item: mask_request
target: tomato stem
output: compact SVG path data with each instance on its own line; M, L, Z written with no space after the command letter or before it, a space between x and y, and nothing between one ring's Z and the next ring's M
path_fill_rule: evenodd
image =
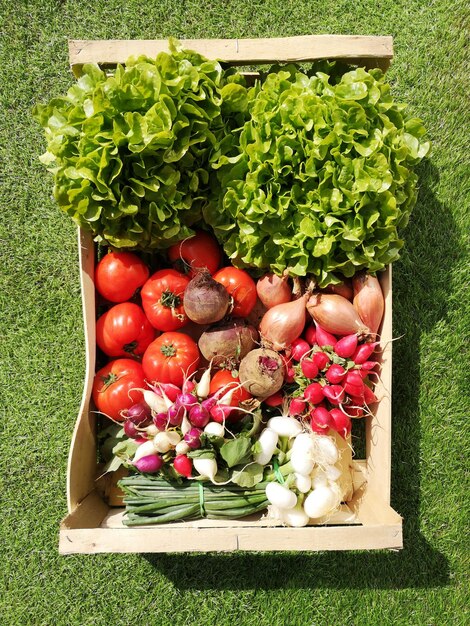
M180 306L181 302L181 298L176 294L169 290L167 290L162 293L160 300L160 302L164 307L171 308L176 308Z
M160 348L161 353L166 357L170 357L175 356L177 351L175 347L171 344L163 344Z
M137 341L133 341L129 343L128 343L123 346L123 350L127 353L132 354L134 354L136 348L137 348L138 343Z
M98 391L101 393L105 392L108 389L110 385L118 381L119 377L115 374L111 372L106 376L102 377L103 382L103 386L101 390Z

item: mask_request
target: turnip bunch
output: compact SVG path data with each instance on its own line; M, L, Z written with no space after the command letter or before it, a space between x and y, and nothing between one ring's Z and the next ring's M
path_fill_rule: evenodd
M284 414L272 417L258 439L256 459L259 463L272 466L274 470L265 475L266 484L266 496L270 504L268 516L289 526L299 527L307 525L311 519L317 521L334 512L341 503L342 491L338 482L341 477L341 471L337 464L340 459L340 455L334 439L323 434L319 435L307 427L303 427L299 420Z

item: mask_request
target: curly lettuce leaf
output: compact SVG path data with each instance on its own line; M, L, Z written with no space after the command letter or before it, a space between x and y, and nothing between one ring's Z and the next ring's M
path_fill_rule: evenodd
M364 268L374 272L397 259L403 243L398 230L405 226L416 200L417 178L412 168L430 151L430 143L424 140L425 130L420 120L408 117L404 104L394 102L382 72L377 69L367 71L362 68L341 72L331 64L326 64L307 75L292 65L270 73L247 92L249 118L238 131L236 146L232 140L230 156L222 153L215 164L224 193L217 204L207 204L203 212L233 263L240 267L254 267L280 274L287 269L294 275L313 274L321 287L347 277Z
M243 110L244 81L231 72L229 84L225 85L223 69L217 61L209 61L197 53L179 50L171 41L170 53L161 53L154 59L144 57L132 58L109 75L92 63L83 67L83 74L64 97L52 99L48 104L35 106L33 115L45 130L47 149L41 160L54 175L54 195L60 207L80 226L91 231L98 242L118 248L150 249L166 247L192 234L192 226L201 219L201 210L217 185L210 176L210 162L219 155L221 141L225 141L223 154L229 153L226 124ZM224 87L226 91L226 123L221 114Z

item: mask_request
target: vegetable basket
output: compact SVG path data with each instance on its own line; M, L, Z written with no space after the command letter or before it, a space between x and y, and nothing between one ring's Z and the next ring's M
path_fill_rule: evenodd
M116 502L116 489L112 484L105 497L97 459L96 414L91 398L96 363L95 332L96 308L93 277L96 258L95 244L91 234L80 229L78 234L80 274L85 331L86 369L83 395L70 449L67 483L68 514L61 522L59 546L60 553L146 552L267 551L301 551L396 549L402 548L402 518L390 507L391 461L391 382L392 294L390 265L380 278L385 301L385 311L381 329L381 379L376 386L376 393L380 400L373 415L365 418L364 446L365 458L359 459L345 453L346 469L351 478L351 497L322 524L296 528L276 525L261 514L240 520L201 520L131 528L122 524L124 508L110 506L107 502ZM254 65L278 62L306 62L318 59L341 59L364 66L386 69L393 55L391 37L345 36L318 35L288 38L229 40L193 40L181 41L184 47L234 65ZM71 68L78 77L83 63L94 62L107 67L123 62L131 55L155 56L169 45L166 41L143 40L139 41L69 41Z

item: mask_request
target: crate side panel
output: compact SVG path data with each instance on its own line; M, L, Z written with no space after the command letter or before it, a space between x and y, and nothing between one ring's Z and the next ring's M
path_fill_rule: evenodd
M69 512L73 511L78 504L93 490L96 471L97 458L96 454L96 424L95 415L90 410L90 400L95 368L95 300L93 276L94 272L94 245L91 235L80 229L78 232L79 244L80 277L85 338L86 367L83 394L80 407L71 442L67 472L67 499Z
M390 504L391 476L391 444L392 410L391 400L392 392L392 281L391 267L390 266L379 276L385 300L385 308L383 320L379 332L381 339L382 352L379 361L381 363L380 378L376 385L375 392L379 400L373 417L367 420L366 431L367 482L371 489L379 494L386 504Z
M282 62L295 62L308 61L326 58L390 60L393 56L393 37L387 36L331 35L326 34L279 38L241 39L181 39L182 47L196 51L211 59L220 59L234 65L243 65ZM72 67L91 62L108 65L123 63L131 56L146 55L154 58L158 53L169 49L167 40L69 40L69 58Z
M235 527L227 528L142 528L136 533L129 529L107 529L61 530L59 548L60 554L85 553L167 553L190 552L224 552L240 550L251 551L319 551L390 549L398 549L402 547L401 524L386 525L354 526L332 526L297 528L257 528L243 529Z

